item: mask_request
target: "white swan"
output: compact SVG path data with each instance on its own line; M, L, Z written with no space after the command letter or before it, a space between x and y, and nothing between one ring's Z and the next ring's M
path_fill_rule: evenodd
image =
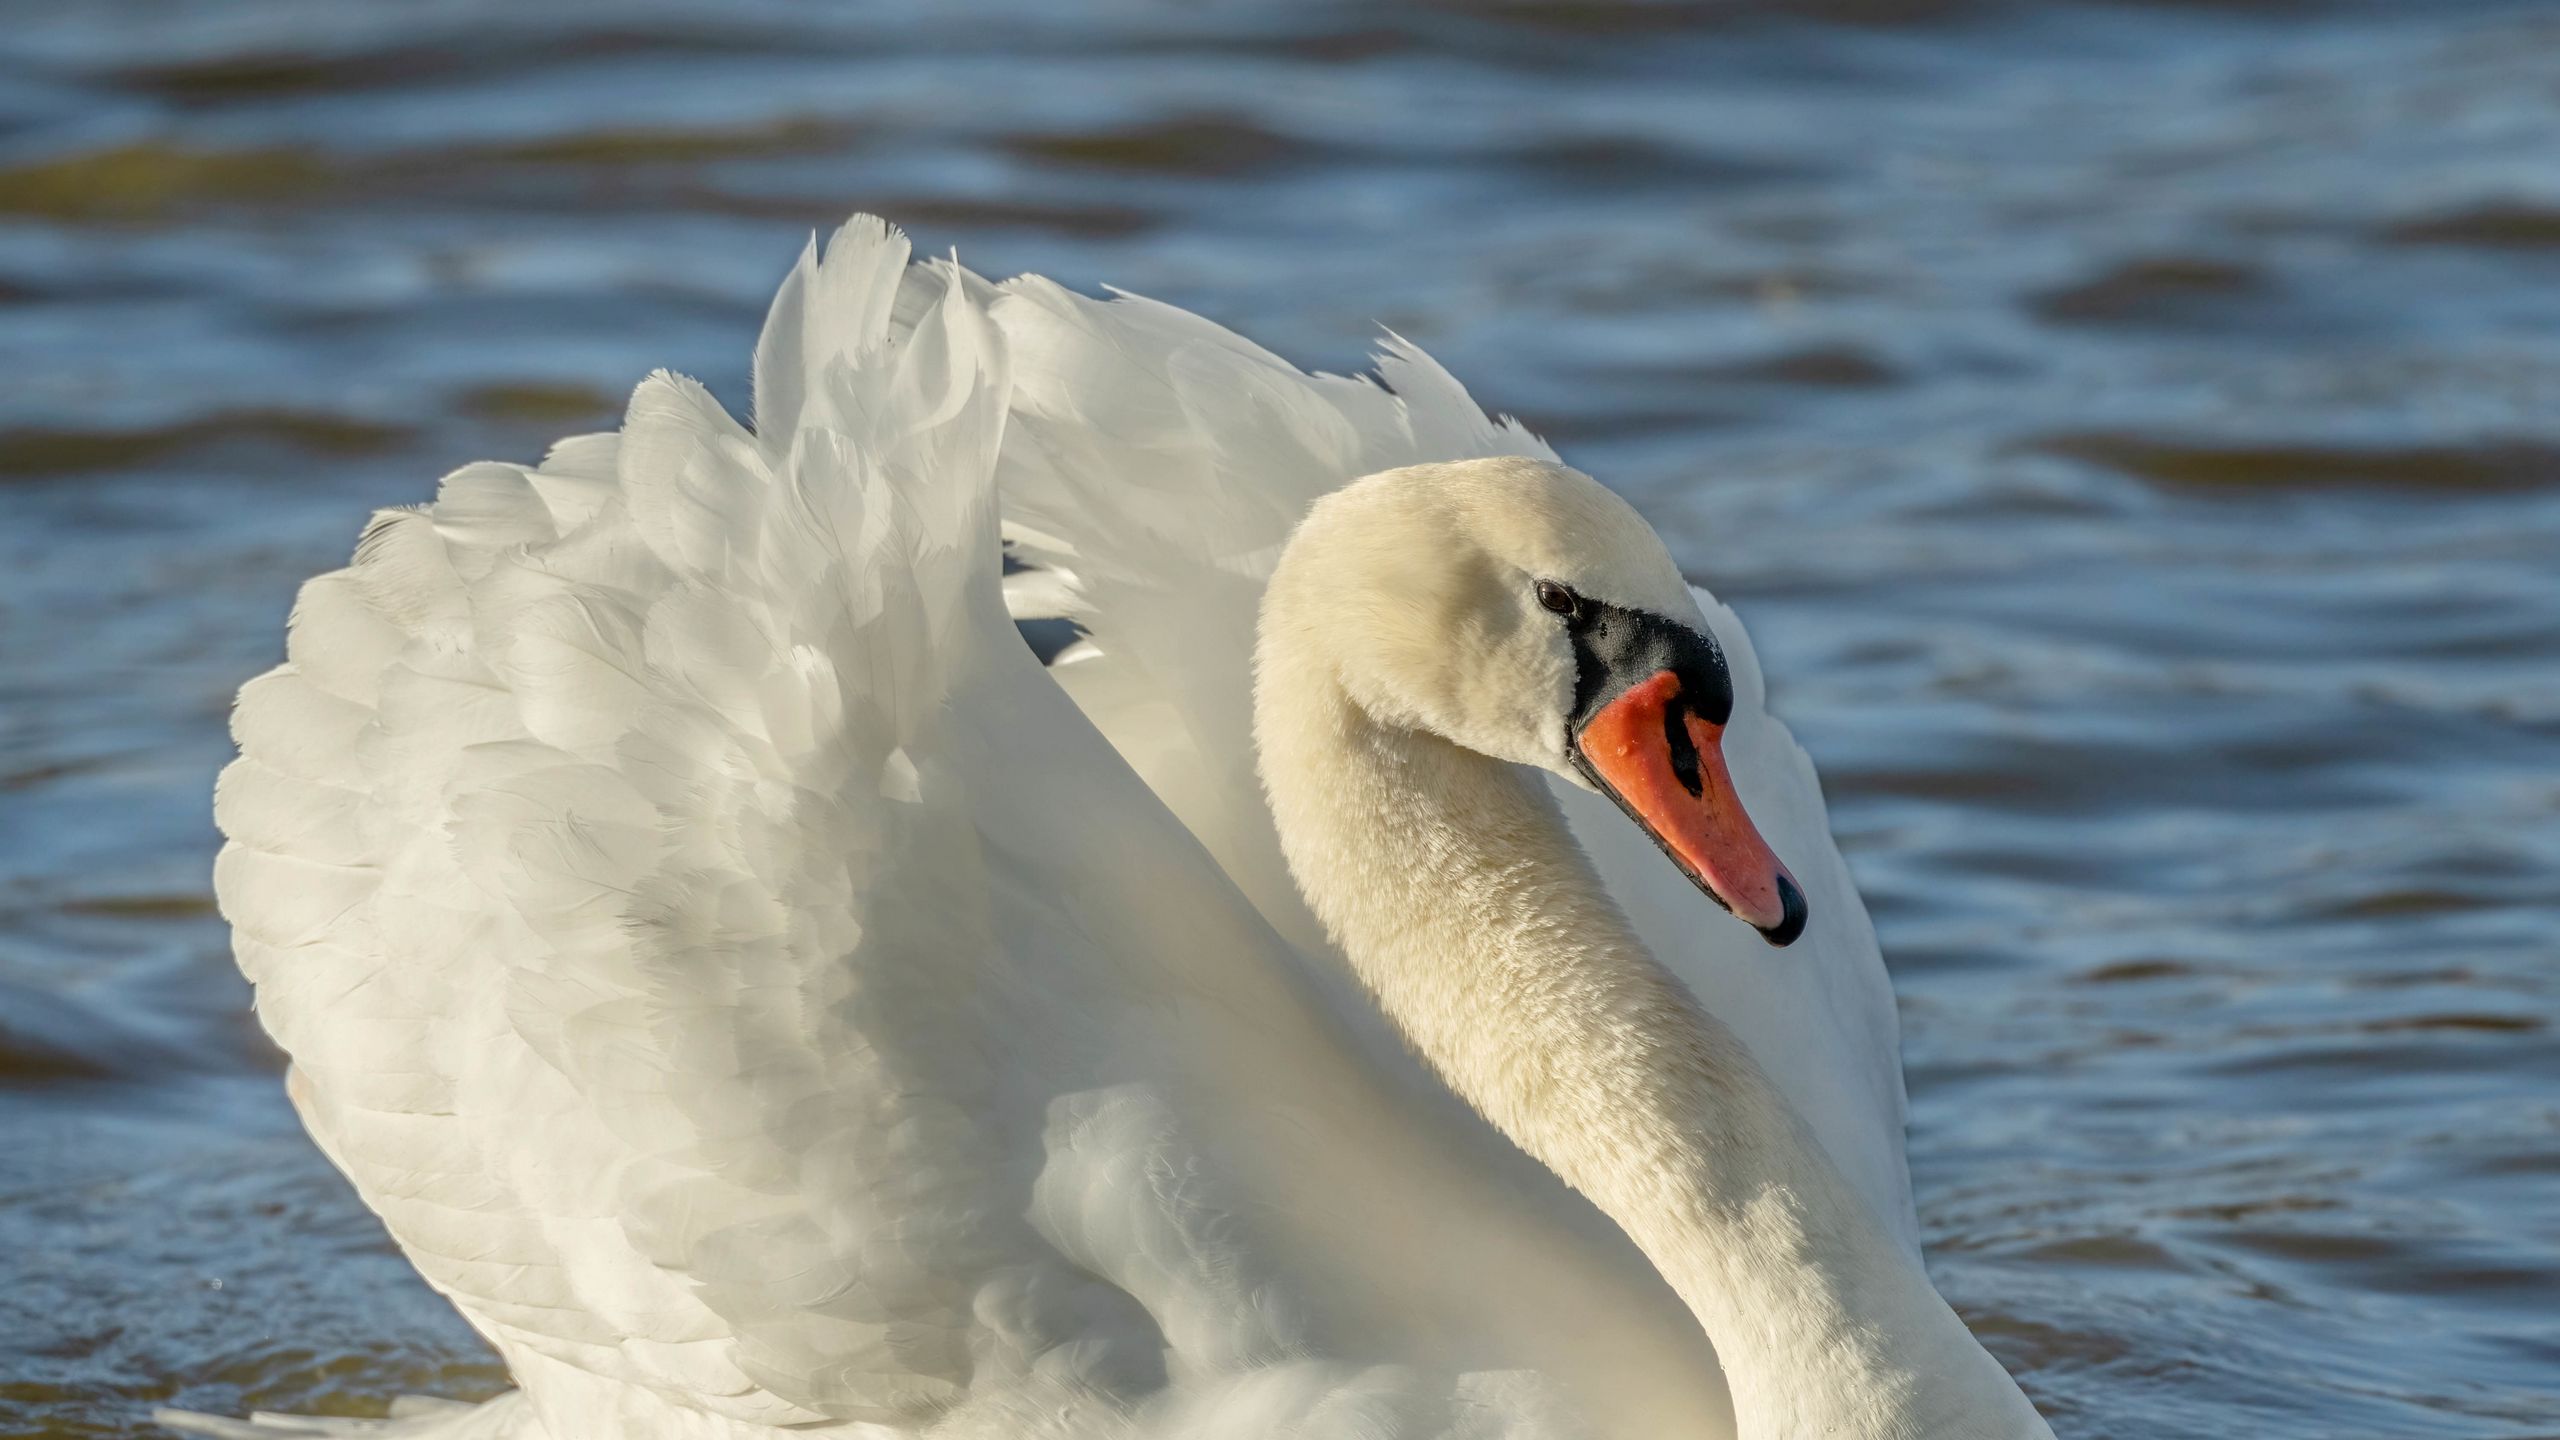
M304 1120L420 1268L505 1358L521 1388L483 1406L409 1405L392 1433L564 1440L782 1437L2048 1436L2041 1420L1925 1279L1909 1209L1891 992L1802 754L1763 709L1757 662L1731 613L1689 590L1644 522L1398 342L1373 381L1309 375L1178 309L909 263L902 236L859 218L785 282L757 351L752 434L688 380L653 375L616 434L563 441L538 468L477 464L448 476L434 505L380 515L349 566L303 588L283 665L243 689L219 801L218 892ZM1016 637L1015 615L1071 615L1089 634L1045 669ZM210 1434L336 1433L348 1422L168 1416ZM1702 887L1777 940L1712 912Z

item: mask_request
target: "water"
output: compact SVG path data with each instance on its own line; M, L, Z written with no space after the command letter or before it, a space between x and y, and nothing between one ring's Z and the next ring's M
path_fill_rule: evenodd
M769 289L810 228L873 207L985 270L1121 283L1209 313L1314 366L1354 367L1376 323L1404 331L1637 500L1754 625L1783 709L1820 760L1905 999L1919 1197L1938 1280L2069 1437L2529 1437L2560 1425L2560 110L2560 7L2486 4L1612 3L1462 6L723 7L97 1L11 8L0 72L0 1255L0 1435L137 1435L151 1403L360 1412L394 1390L484 1394L501 1378L296 1131L210 908L208 799L230 689L273 659L291 586L340 559L369 507L423 498L443 469L604 423L647 367L688 369L734 400Z

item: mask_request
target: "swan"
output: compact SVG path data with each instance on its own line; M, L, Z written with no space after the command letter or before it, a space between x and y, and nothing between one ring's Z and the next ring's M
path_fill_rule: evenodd
M366 527L351 564L302 587L281 664L242 689L218 796L217 892L300 1117L425 1277L503 1357L518 1388L478 1406L407 1398L384 1423L163 1413L169 1425L240 1440L335 1432L488 1440L846 1437L2047 1437L2051 1432L1923 1272L1900 1141L1904 1105L1890 988L1804 755L1766 711L1757 660L1732 612L1690 586L1637 512L1392 336L1373 379L1308 374L1178 308L914 260L895 228L858 216L791 271L757 342L750 428L689 379L652 374L614 433L565 439L538 465L472 464ZM1016 623L1071 618L1083 633L1044 666Z

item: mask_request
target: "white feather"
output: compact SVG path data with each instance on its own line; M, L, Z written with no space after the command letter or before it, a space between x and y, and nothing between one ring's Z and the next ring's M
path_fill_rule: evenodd
M1091 301L1034 278L995 288L949 263L912 265L900 234L864 217L803 257L777 298L756 353L753 433L678 376L642 383L619 433L562 441L539 467L467 466L426 510L385 513L346 569L304 587L284 668L245 689L221 799L220 894L308 1125L424 1272L501 1351L523 1389L489 1406L403 1421L381 1434L522 1437L864 1435L1558 1435L1596 1429L1713 1434L1724 1423L1713 1361L1690 1319L1620 1234L1438 1088L1359 1000L1289 881L1252 773L1250 667L1255 608L1280 547L1313 500L1359 475L1420 460L1548 452L1398 339L1374 381L1307 375L1199 317L1143 300ZM1735 731L1780 761L1749 798L1841 926L1816 965L1759 966L1745 990L1751 1042L1890 1221L1908 1233L1890 997L1799 753L1760 709L1754 670ZM1662 870L1593 839L1636 919L1718 1010L1738 963L1653 899ZM1017 613L1068 615L1091 633L1069 664L1044 672L1011 629ZM193 1422L208 1434L272 1436L294 1422ZM998 530L1036 570L1006 584Z

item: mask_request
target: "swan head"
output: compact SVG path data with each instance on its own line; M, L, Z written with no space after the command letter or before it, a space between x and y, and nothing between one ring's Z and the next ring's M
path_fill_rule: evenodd
M1504 457L1416 466L1371 475L1321 499L1283 552L1264 605L1264 625L1300 628L1301 653L1323 653L1350 699L1379 724L1426 731L1490 757L1547 770L1613 799L1703 892L1780 946L1801 935L1808 916L1803 892L1743 810L1720 749L1735 698L1729 668L1696 600L1658 535L1625 501L1589 477L1551 461Z

